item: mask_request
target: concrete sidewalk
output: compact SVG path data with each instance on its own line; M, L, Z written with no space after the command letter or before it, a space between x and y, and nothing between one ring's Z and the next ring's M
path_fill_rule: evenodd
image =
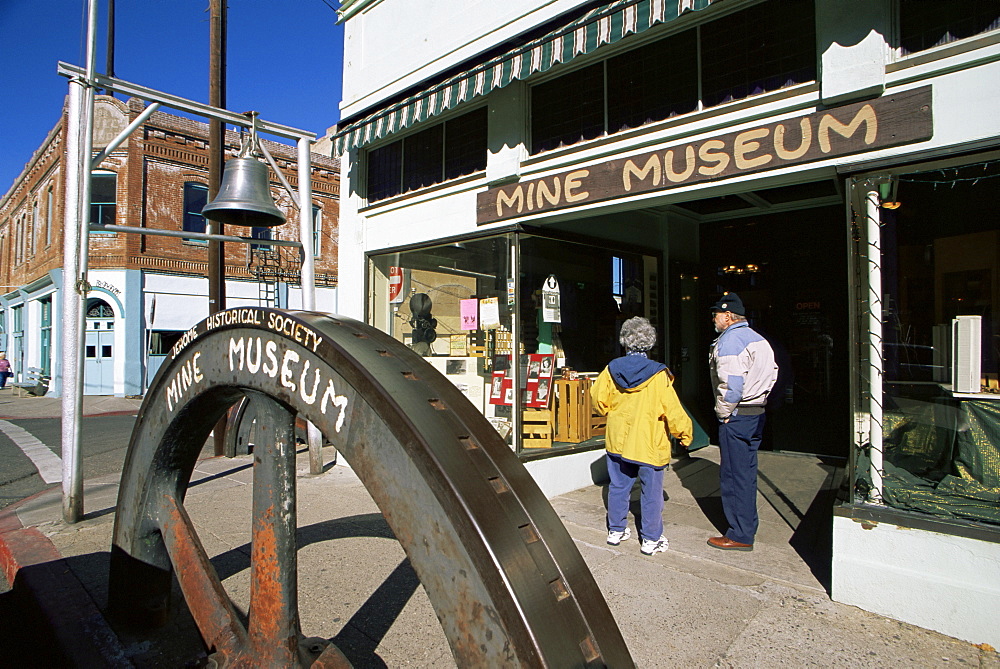
M829 505L842 473L838 467L811 457L761 453L761 530L753 553L717 551L704 543L720 520L717 486L718 451L711 446L677 462L666 478L665 534L670 538L670 551L651 557L642 556L634 539L614 548L605 544L605 488L594 485L551 500L593 572L640 667L852 667L949 666L1000 667L996 653L942 635L833 602L827 596L829 553ZM332 639L357 666L455 666L448 645L430 603L381 514L352 469L330 465L322 475L309 476L307 453L301 452L298 477L299 551L299 602L303 633ZM33 595L55 629L46 634L57 643L68 644L67 654L77 666L103 656L107 666L180 666L201 650L195 627L187 617L175 616L170 626L148 639L114 635L100 613L107 603L107 570L118 483L115 476L86 482L86 518L71 526L62 522L60 491L49 490L0 513L0 558L7 573ZM210 458L199 461L184 503L236 607L245 612L249 599L250 513L252 486L252 458Z

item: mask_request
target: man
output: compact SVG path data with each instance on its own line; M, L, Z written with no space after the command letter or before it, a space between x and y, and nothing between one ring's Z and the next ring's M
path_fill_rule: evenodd
M668 540L663 534L663 472L671 457L671 445L667 434L674 436L686 447L692 442L692 421L683 408L672 384L673 378L666 366L646 357L656 342L656 331L646 318L634 317L624 322L620 334L620 341L627 355L612 360L599 376L591 389L593 404L597 411L608 416L606 431L606 459L610 480L607 511L608 544L616 546L632 536L626 523L631 491L637 477L641 484L640 553L649 556L668 550Z
M715 396L715 410L719 423L719 437L721 457L720 486L724 511L729 527L724 536L709 538L708 544L717 549L751 551L758 524L756 500L757 492L757 458L765 417L764 413L767 397L775 383L778 370L772 349L766 340L748 326L744 305L736 293L726 292L712 308L714 328L720 336L713 342L710 353L710 367Z

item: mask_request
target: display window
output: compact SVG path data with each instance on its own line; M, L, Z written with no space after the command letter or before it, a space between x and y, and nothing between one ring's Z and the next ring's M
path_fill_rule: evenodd
M463 240L419 248L370 255L369 322L419 353L463 392L517 452L527 457L556 450L603 447L604 419L591 408L589 389L592 380L619 352L618 332L624 319L641 314L658 326L658 258L651 254L518 231L484 238Z
M859 317L859 369L857 405L871 414L870 433L858 440L853 491L854 501L880 503L899 509L952 519L1000 524L1000 389L997 382L1000 357L1000 324L996 316L1000 282L1000 216L992 202L1000 176L1000 156L993 154L973 159L957 160L855 181L855 224L858 231L858 282L880 296Z

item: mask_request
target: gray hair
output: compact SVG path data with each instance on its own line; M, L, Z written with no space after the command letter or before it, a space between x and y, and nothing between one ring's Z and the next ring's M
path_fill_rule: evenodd
M654 347L656 343L657 335L655 329L646 318L640 317L634 317L625 321L622 326L620 334L620 342L625 348L627 352L638 351L648 351Z

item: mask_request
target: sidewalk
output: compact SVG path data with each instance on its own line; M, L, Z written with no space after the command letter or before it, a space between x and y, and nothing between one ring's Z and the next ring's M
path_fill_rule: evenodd
M36 397L24 394L20 396L10 385L0 391L0 419L58 418L62 416L62 399L51 397ZM120 415L137 413L142 403L142 397L125 397L84 395L83 400L83 416L102 415Z
M947 666L1000 667L997 655L955 639L830 601L828 596L829 506L843 471L814 457L761 453L761 530L753 553L722 552L705 545L721 515L717 494L718 449L709 446L676 463L666 477L665 531L671 550L651 557L641 556L635 538L616 547L605 545L604 488L594 485L553 499L552 503L596 577L639 667L934 667ZM299 603L303 633L332 639L357 666L455 666L448 645L422 588L371 498L350 468L330 465L322 475L309 476L307 454L302 452L298 463L299 565ZM70 643L77 658L105 657L108 666L180 666L199 646L191 621L176 617L170 627L151 639L115 638L99 613L107 601L107 569L118 481L110 477L86 482L86 518L71 526L62 522L59 490L46 491L0 513L0 561L9 575L13 567L24 567L18 577L37 598L58 598L58 608L50 611L53 643ZM249 549L252 458L207 458L198 462L184 503L237 608L245 612L249 597ZM30 574L48 565L46 573Z

